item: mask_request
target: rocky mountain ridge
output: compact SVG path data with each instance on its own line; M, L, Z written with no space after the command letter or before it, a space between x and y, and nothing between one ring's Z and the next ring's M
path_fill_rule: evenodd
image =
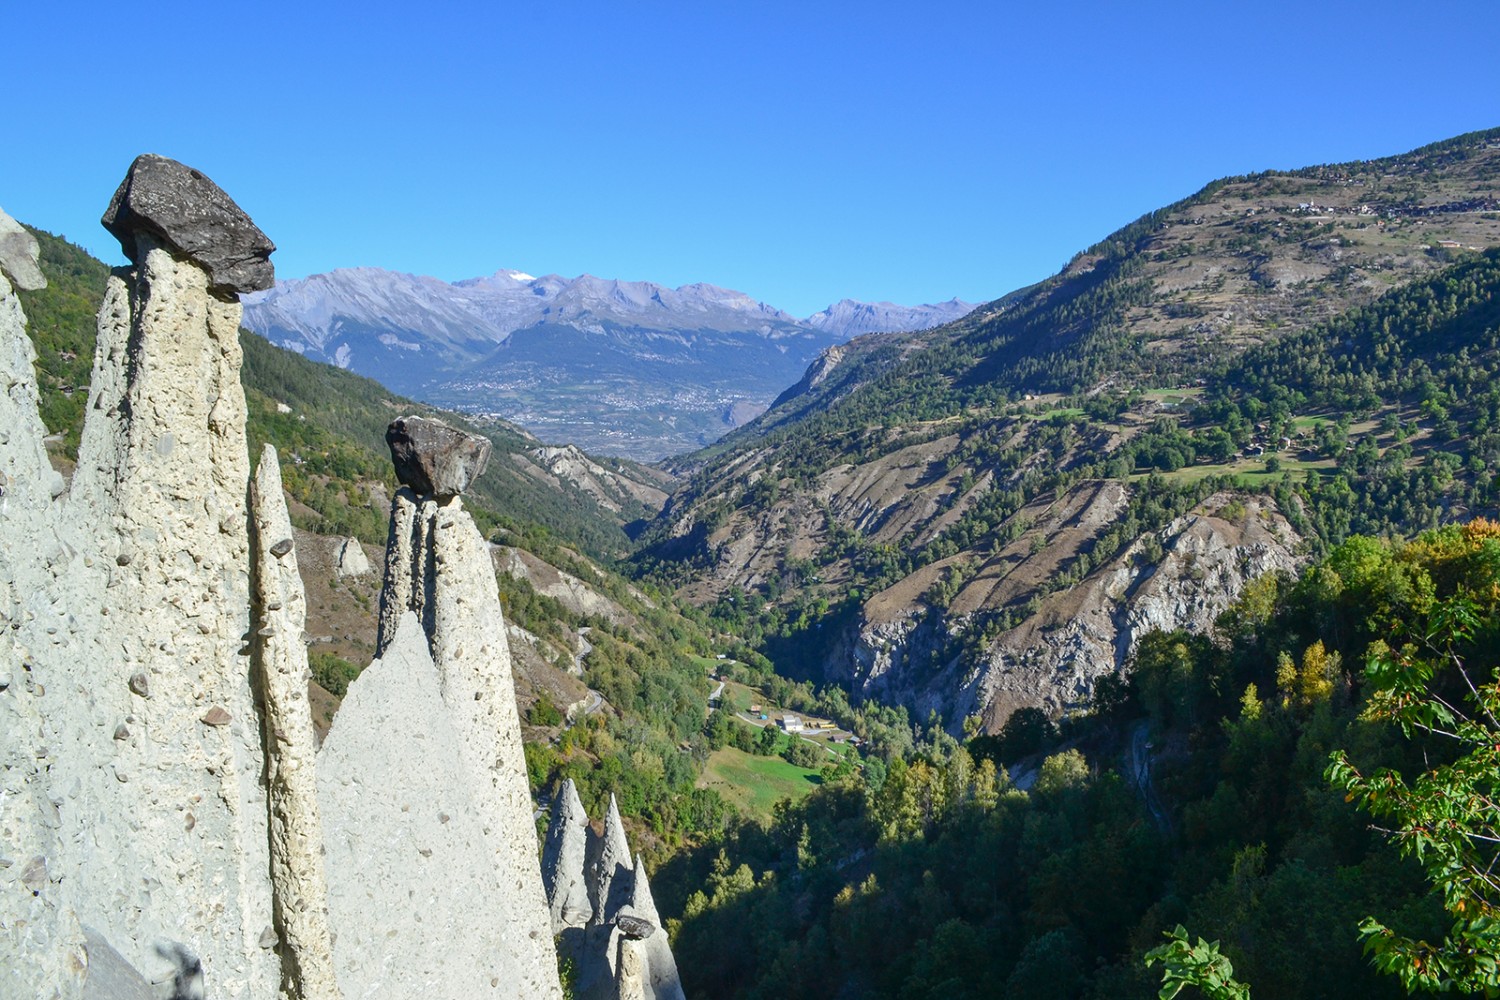
M864 336L826 351L760 419L670 466L685 479L647 534L642 565L670 567L683 595L742 627L769 631L793 670L941 716L954 731L969 714L993 732L1017 707L1040 706L1054 714L1086 707L1095 678L1123 669L1145 626L1200 628L1258 573L1290 569L1321 537L1309 534L1313 504L1386 503L1392 489L1348 468L1354 437L1313 441L1319 425L1355 427L1376 457L1460 433L1434 427L1421 399L1363 393L1360 411L1301 408L1291 392L1275 411L1259 399L1239 408L1237 357L1331 326L1401 288L1431 281L1438 297L1448 271L1500 244L1500 130L1461 137L1384 160L1225 179L1148 216L1076 256L1059 274L932 331ZM1458 508L1450 475L1439 469L1411 486L1437 509ZM1399 302L1371 321L1388 330L1423 313ZM1231 431L1191 414L1211 391L1216 413L1235 413ZM1350 380L1392 349L1349 361ZM1472 329L1485 329L1480 291Z
M973 308L955 299L939 305L910 307L844 300L804 320L736 291L702 283L670 288L649 282L530 275L512 270L455 282L370 268L353 268L278 283L274 289L246 297L246 326L281 346L374 377L394 390L467 412L493 413L526 426L552 444L571 442L593 451L649 459L701 445L759 412L824 348L870 330L907 330L939 325Z

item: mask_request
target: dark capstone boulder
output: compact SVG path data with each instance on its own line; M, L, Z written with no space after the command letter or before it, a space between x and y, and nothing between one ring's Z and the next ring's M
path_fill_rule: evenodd
M204 269L209 275L211 291L222 298L241 292L269 289L274 285L274 268L268 258L276 247L228 195L204 174L169 158L145 153L134 161L101 220L105 228L120 241L124 253L137 264L142 259L136 236L143 232Z
M626 937L636 940L643 940L656 933L657 925L647 917L637 912L628 905L620 911L615 920L615 924Z
M461 431L435 419L409 416L394 421L389 425L386 436L398 480L418 495L442 497L460 494L482 473L489 459L492 447L488 439Z

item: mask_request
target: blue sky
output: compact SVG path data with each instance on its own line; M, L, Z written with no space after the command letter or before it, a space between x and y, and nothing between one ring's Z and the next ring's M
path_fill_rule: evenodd
M133 155L151 150L203 169L240 202L280 248L273 259L282 278L366 264L457 279L500 269L727 285L804 316L841 297L917 303L956 296L983 302L1056 271L1074 252L1141 214L1227 174L1387 155L1466 131L1500 125L1500 2L1330 3L794 3L241 3L7 3L0 17L10 89L0 126L0 205L16 218L65 235L113 262L120 252L96 222Z

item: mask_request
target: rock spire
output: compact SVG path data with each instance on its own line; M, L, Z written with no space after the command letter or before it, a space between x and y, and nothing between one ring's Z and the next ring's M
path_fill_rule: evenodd
M543 888L504 616L489 548L457 495L420 496L405 487L394 496L380 610L377 656L385 657L411 611L419 624L436 670L442 700L459 743L460 755L495 870L506 891L488 903L490 918L513 930L510 946L528 981L550 980L543 992L518 992L515 997L560 997L548 904Z
M562 934L564 929L586 926L593 912L585 877L585 867L589 833L588 818L579 798L573 779L564 779L555 799L542 855L542 876L551 914L553 935Z
M307 1000L338 1000L339 993L334 970L323 857L324 845L317 795L312 717L307 694L310 676L304 635L306 604L275 448L266 444L250 487L256 624L253 640L267 753L271 864L276 929L284 947L283 994Z
M215 997L272 997L283 982L273 912L265 753L246 637L252 620L249 568L245 407L239 376L239 303L211 292L211 279L191 248L170 253L151 232L140 231L134 245L135 266L112 274L99 315L97 349L76 473L66 494L44 464L33 374L15 364L32 349L16 341L18 309L5 286L0 311L10 318L0 351L15 421L0 426L0 464L8 481L0 510L0 664L20 675L0 693L10 709L40 724L4 730L5 779L35 821L5 822L3 853L35 860L24 868L37 887L25 914L0 913L0 927L29 926L27 941L0 941L0 966L23 978L14 995L48 995L60 981L55 970L87 970L90 940L104 942L159 991L191 996L208 982ZM13 739L30 743L31 762L14 771ZM212 252L216 236L209 227L201 251Z
M431 498L403 490L393 504L378 660L355 681L321 754L315 752L307 692L305 599L275 451L266 448L251 481L235 290L270 283L269 242L210 180L178 163L148 156L136 161L105 217L135 263L112 273L99 315L95 363L76 471L70 488L52 470L44 446L31 346L14 284L35 285L35 241L0 215L0 803L0 996L326 1000L411 997L561 1000L547 901L542 888L503 617L488 548L449 484L467 485L485 456L460 442L456 471L439 469Z
M553 929L562 955L574 962L577 996L583 1000L616 1000L631 997L641 1000L685 1000L669 940L653 900L642 857L632 857L616 800L612 794L600 834L592 833L571 778L559 789L548 829L543 871L549 898L553 903ZM560 915L560 905L574 877L587 879L586 894L589 910L575 909ZM587 866L573 853L578 835L586 834Z

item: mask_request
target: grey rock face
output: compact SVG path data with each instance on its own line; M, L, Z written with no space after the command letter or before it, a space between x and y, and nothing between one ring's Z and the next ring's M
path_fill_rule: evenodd
M386 436L399 481L420 496L448 497L463 493L486 467L492 448L488 439L460 431L439 420L408 415L389 424Z
M38 266L39 248L35 237L0 209L0 269L9 275L11 282L18 288L24 290L37 290L46 287L46 280Z
M276 247L225 192L202 173L176 161L153 154L145 154L135 159L101 220L106 229L118 239L126 255L139 265L146 254L137 237L145 233L177 254L195 262L208 273L210 291L220 297L273 287L274 269L268 258Z
M543 882L551 911L553 934L561 934L567 928L584 926L593 914L585 878L585 869L588 833L588 820L572 779L565 779L555 800L543 850L542 865Z
M394 498L380 613L377 654L383 657L406 625L408 611L415 612L438 675L442 701L459 742L459 758L466 770L465 786L483 817L481 841L505 891L483 902L486 919L508 929L507 950L517 972L508 980L517 986L516 997L555 998L560 995L547 901L544 894L517 710L506 626L488 546L457 496L441 501L418 498L404 488ZM471 919L477 903L467 899L454 902L465 919Z
M471 779L462 735L454 726L420 621L407 612L379 658L353 682L318 757L318 795L323 818L331 916L338 933L334 948L339 984L345 996L377 1000L502 998L517 1000L560 997L544 909L536 926L507 919L505 903L521 888L494 863L490 818L480 790ZM532 953L545 943L547 963L532 960Z

